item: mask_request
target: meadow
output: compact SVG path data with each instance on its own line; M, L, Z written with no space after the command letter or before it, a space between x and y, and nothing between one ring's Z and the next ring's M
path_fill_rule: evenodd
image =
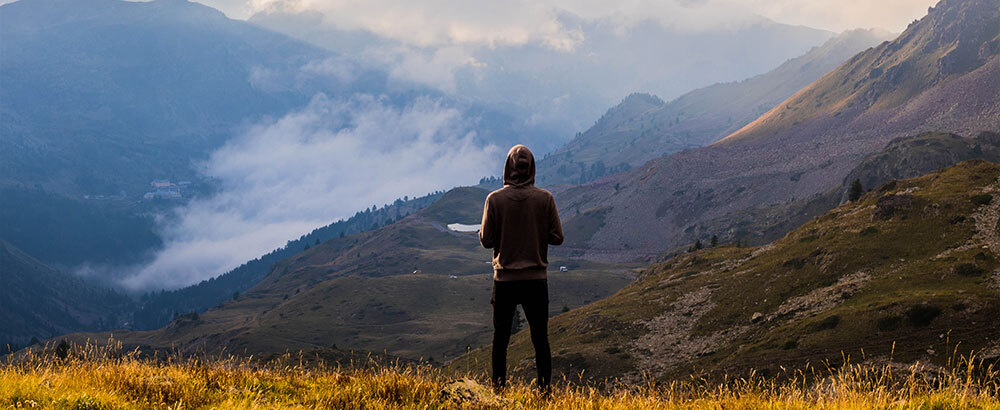
M743 409L872 408L901 409L1000 408L998 372L974 358L956 358L948 368L933 368L917 364L849 365L836 369L794 371L792 377L780 379L744 378L711 382L705 379L631 385L557 382L550 396L540 395L530 387L530 381L519 380L498 396L483 385L485 375L452 375L430 366L373 361L333 365L317 363L299 355L288 354L267 361L235 356L207 358L150 355L121 349L120 345L113 343L103 345L55 346L6 358L0 370L0 408L115 409L161 408L168 409L205 408L443 409L447 408L586 409Z

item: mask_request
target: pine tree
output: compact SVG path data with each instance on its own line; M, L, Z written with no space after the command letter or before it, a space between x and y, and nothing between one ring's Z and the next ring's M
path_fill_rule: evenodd
M863 188L861 184L860 179L855 179L851 184L849 190L848 197L849 201L854 201L858 200L861 196L863 192Z
M511 328L511 334L516 333L521 330L522 326L522 317L519 307L516 307L515 310Z
M711 238L711 247L714 247L718 245L718 237L715 235L714 234Z

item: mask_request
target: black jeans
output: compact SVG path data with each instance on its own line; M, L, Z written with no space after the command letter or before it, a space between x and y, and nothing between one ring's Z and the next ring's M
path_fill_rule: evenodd
M494 331L492 350L492 381L498 389L506 384L506 357L516 306L521 305L530 328L530 333L535 353L538 386L544 390L548 388L551 377L551 356L547 333L548 301L547 279L534 280L494 282L492 298Z

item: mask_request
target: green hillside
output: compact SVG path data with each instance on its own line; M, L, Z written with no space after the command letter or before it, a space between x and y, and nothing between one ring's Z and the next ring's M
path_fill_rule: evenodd
M769 245L751 248L726 245L678 256L644 270L639 279L611 297L555 317L550 324L555 369L570 376L639 378L644 374L659 379L685 378L692 372L740 374L754 368L766 375L808 364L838 366L848 354L852 361L945 363L954 353L980 352L980 356L1000 361L1000 276L998 272L1000 201L993 198L1000 188L1000 166L975 159L910 180L893 181L812 220ZM510 361L522 375L532 374L531 346L525 331L513 337ZM469 363L489 364L487 347L450 363L451 369L465 371Z

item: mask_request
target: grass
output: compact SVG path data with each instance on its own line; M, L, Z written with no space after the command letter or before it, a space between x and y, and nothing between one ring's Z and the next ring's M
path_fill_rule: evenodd
M836 370L811 369L789 372L790 377L765 379L757 376L713 382L697 378L664 384L642 383L637 385L557 383L550 397L539 396L526 380L517 381L501 395L495 395L476 381L483 375L468 375L457 383L435 367L372 362L346 367L309 364L300 356L286 355L265 363L249 358L150 357L121 349L121 344L107 343L100 346L89 344L61 350L50 345L40 352L28 352L0 367L0 407L17 408L114 409L149 408L326 408L348 409L419 408L627 409L642 408L716 409L895 408L905 409L1000 408L998 372L975 359L956 359L950 367L848 365Z

